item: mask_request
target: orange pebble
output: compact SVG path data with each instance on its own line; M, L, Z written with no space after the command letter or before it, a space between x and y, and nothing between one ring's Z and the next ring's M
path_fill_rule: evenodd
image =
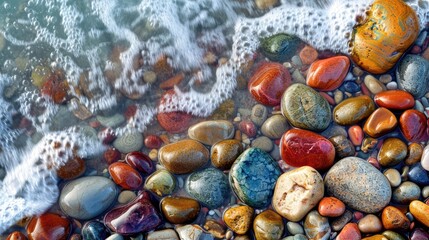
M317 50L316 50L310 46L307 45L300 51L299 56L303 64L304 64L308 65L312 63L317 59L318 55L318 54Z
M7 240L27 240L27 238L23 233L16 231L14 232L11 233L11 235L10 233L6 239Z
M344 203L340 200L334 197L324 197L319 203L318 210L320 215L326 217L336 217L340 216L344 213L345 209L346 208Z
M409 229L410 225L410 220L406 217L407 216L398 209L392 206L386 206L382 212L382 223L385 229L389 230L394 229L401 229L405 230Z
M348 134L351 141L355 146L360 146L362 143L364 135L362 128L358 125L352 125L348 130Z
M346 224L338 235L336 239L337 240L360 240L361 238L361 234L356 223L349 223L347 224Z

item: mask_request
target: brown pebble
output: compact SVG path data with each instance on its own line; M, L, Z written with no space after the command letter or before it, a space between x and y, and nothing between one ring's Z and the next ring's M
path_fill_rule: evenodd
M416 219L427 227L429 227L429 205L425 204L425 203L418 200L415 200L410 203L409 208L411 213L415 218Z
M397 165L399 163L405 159L407 154L407 146L403 141L398 138L388 138L386 139L385 139L381 147L377 157L379 162L381 166L385 167L389 167Z
M238 156L242 153L244 149L242 143L239 141L235 139L227 139L229 140L224 140L219 142L212 146L211 151L211 161L213 165L214 166L222 170L226 170L230 169L230 168Z
M308 65L312 63L318 58L318 54L317 50L316 50L310 46L307 45L300 51L299 56L303 64L304 64Z
M408 230L410 226L410 221L406 216L406 215L399 210L399 209L392 206L387 206L387 207L383 209L381 217L382 219L382 223L385 229L389 230L396 229Z
M27 240L27 237L22 233L18 231L14 231L16 232L12 232L11 235L10 233L6 239L7 240Z
M221 224L214 220L213 220L210 219L205 222L204 227L208 232L216 238L220 238L221 239L225 238L226 234L226 230L225 229Z
M280 239L282 235L284 230L284 226L282 218L279 214L272 210L269 209L264 211L255 217L253 224L253 229L256 239L257 240L261 240Z
M407 156L404 162L405 162L406 165L412 165L418 162L420 162L423 152L423 148L421 144L417 143L414 142L409 145L408 146Z
M200 211L200 204L196 200L188 198L182 197L173 197L169 196L162 199L160 204L162 212L168 222L175 224L182 224L189 223L195 220L198 215Z
M390 132L397 126L398 122L396 117L391 111L386 108L380 107L371 114L368 118L364 125L363 130L365 133L372 137L377 138L389 132Z

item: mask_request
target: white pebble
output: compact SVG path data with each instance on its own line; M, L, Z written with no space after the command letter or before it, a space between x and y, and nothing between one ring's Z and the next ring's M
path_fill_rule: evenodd
M429 171L429 145L428 145L424 148L421 160L421 164L423 168L427 171Z
M390 82L386 84L386 88L389 90L394 90L398 88L397 83L393 81L391 82Z

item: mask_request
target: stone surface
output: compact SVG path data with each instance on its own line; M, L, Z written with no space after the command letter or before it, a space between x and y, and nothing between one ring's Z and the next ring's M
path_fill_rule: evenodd
M410 211L413 215L415 219L416 219L421 223L427 227L429 227L429 205L426 204L418 200L415 200L411 202L409 206Z
M161 200L160 205L161 210L164 216L168 222L175 224L183 224L192 222L196 219L200 211L200 204L196 200L188 198L182 197L177 197L167 196Z
M337 236L336 240L360 240L361 238L361 234L357 224L355 223L347 223Z
M372 94L376 94L386 90L386 86L378 80L378 79L371 75L366 75L364 79L364 82L365 86Z
M363 233L376 233L380 232L383 228L382 222L380 220L376 215L372 214L368 214L359 220L358 224L359 230Z
M146 240L179 240L179 238L175 230L173 229L166 229L162 230L155 231L148 233Z
M127 132L120 136L115 139L113 143L113 146L122 153L128 153L134 151L139 151L143 146L143 136L141 133L137 132Z
M282 94L291 83L291 77L289 71L282 64L273 62L264 62L257 68L249 80L248 89L250 93L256 101L264 105L271 106L275 106L280 104Z
M421 159L421 164L423 168L427 171L429 171L429 146L426 146L423 150L422 156Z
M205 165L209 159L209 152L207 148L202 144L198 141L189 139L184 139L186 140L181 140L175 143L171 143L164 146L159 150L158 155L159 162L164 165L166 169L173 173L178 174L183 174L190 173Z
M274 161L268 153L256 148L249 148L242 153L236 160L231 168L229 175L229 181L231 187L239 199L248 205L254 208L263 208L269 205L277 179L281 172L277 162Z
M428 163L424 162L427 160L424 156L423 154L424 150L421 144L417 143L412 143L408 145L407 157L404 162L405 162L406 165L412 165L421 161L423 168L425 168L425 170L429 171L429 164L426 168L425 165Z
M244 234L248 232L251 227L253 219L254 212L253 208L250 207L245 205L236 205L228 208L227 208L223 214L223 220L228 227L233 231L238 234Z
M409 204L411 201L419 199L421 192L421 191L418 185L414 183L409 181L406 181L402 183L393 191L392 197L392 201L396 203L405 204Z
M29 240L53 239L62 240L66 240L71 232L71 224L69 220L65 217L57 214L51 213L44 213L44 214L32 218L29 222L26 228L27 235Z
M396 70L396 76L399 89L404 90L413 95L415 99L419 99L425 95L428 89L429 75L429 61L425 59L418 55L408 54L401 61Z
M398 138L388 138L383 141L383 143L379 151L378 156L378 161L382 167L389 167L397 165L405 159L407 155L407 146L403 141Z
M331 223L332 230L337 232L341 231L346 224L351 221L353 217L353 213L351 211L347 210L346 210L343 215L342 215L339 217L334 219Z
M253 229L255 236L256 240L262 240L281 239L284 230L284 226L282 218L279 214L272 210L269 209L262 212L256 216L253 222Z
M300 43L299 39L291 35L281 33L262 39L260 46L262 53L271 60L279 62L284 62L289 59L295 54ZM256 0L255 2L257 6L261 9L260 5L266 6L260 2L267 2L266 0ZM268 2L277 2L277 0L268 0ZM262 8L265 9L267 8Z
M143 182L143 178L140 175L138 171L133 168L129 165L125 163L120 162L116 162L116 163L111 164L108 169L111 176L113 180L116 184L120 186L124 189L131 190L137 190Z
M225 238L226 234L226 227L222 224L217 221L211 219L207 219L204 225L204 229L208 231L210 234L216 238L221 239Z
M375 105L373 101L369 96L363 95L364 96L353 97L345 99L336 106L333 111L333 120L337 123L341 125L351 125L356 124L366 118L370 116L375 109Z
M392 193L390 185L386 177L369 163L362 159L357 157L347 157L334 164L327 173L324 180L326 189L328 195L333 196L343 201L346 205L359 211L370 213L378 212L384 208L390 201Z
M151 134L148 134L144 139L144 144L147 148L152 149L158 149L162 146L163 142L162 140L159 136Z
M391 206L387 206L387 207L383 209L381 217L382 221L383 227L388 230L397 229L408 230L410 226L410 221L403 212L401 212L398 208Z
M301 58L302 63L307 65L312 63L318 58L318 54L317 50L312 47L308 45L307 45L302 49L301 50L299 54L300 60Z
M221 171L215 168L208 168L201 171L192 173L186 180L185 187L186 190L189 194L191 196L210 208L217 208L221 206L230 193L227 176Z
M379 93L377 93L374 97L374 101L379 107L383 107L392 110L404 110L413 108L415 103L414 97L409 93L407 91L401 90L390 90L386 91L383 91Z
M62 189L59 200L59 205L64 213L74 218L84 220L93 218L101 214L115 202L119 192L114 182L107 178L99 176L87 176L89 177L84 177L68 182Z
M331 232L331 229L329 223L328 218L321 216L316 210L312 210L314 211L309 212L306 217L304 223L304 229L307 237L311 239L318 240L328 240Z
M311 131L299 129L289 129L283 136L280 141L280 151L282 159L289 165L294 167L309 166L314 168L317 170L326 170L334 163L335 155L335 147L329 140L318 134Z
M421 163L416 163L410 167L410 169L408 173L408 179L413 182L421 186L428 186L429 184L429 175L427 171L422 167Z
M234 135L235 129L231 122L224 120L214 120L210 121L204 121L196 124L192 126L188 129L188 136L192 139L196 140L204 144L208 145L212 145L219 141L227 139L231 139Z
M22 233L18 231L16 231L11 233L7 236L6 240L27 240L27 237Z
M312 63L312 64L308 70L306 82L307 85L318 90L325 91L332 91L338 88L342 83L347 74L350 67L350 61L348 57L344 56L336 56L325 59L319 60Z
M405 111L400 115L399 122L400 129L404 137L410 142L419 142L428 140L427 127L427 121L426 116L422 113L414 109L410 109Z
M353 144L346 136L342 135L337 135L330 138L329 139L329 140L333 145L335 149L335 158L337 159L341 159L350 156L354 156L355 154L355 148Z
M413 9L401 1L393 0L375 0L360 24L354 27L354 29L350 46L351 57L354 62L362 68L373 74L380 74L386 72L395 65L402 55L416 39L418 35L419 23L417 16Z
M65 180L70 180L78 177L84 174L86 167L85 161L81 158L77 157L72 157L74 158L70 159L62 166L57 170L57 176L62 179Z
M159 112L157 115L157 119L161 127L165 129L167 132L172 133L180 133L186 131L192 123L191 119L192 121L193 116L192 115L185 112L177 111L173 111L175 112ZM170 94L172 93L167 93Z
M139 194L136 199L131 202L127 204L116 207L107 212L104 218L104 223L110 230L122 235L132 235L137 233L146 232L153 230L159 225L161 224L161 218L159 214L154 207L150 201L150 197L148 192L144 191Z
M272 205L276 212L290 221L299 221L323 198L324 192L324 187L321 175L313 168L305 166L284 173L279 177L276 184L272 201Z
M332 117L330 107L328 101L324 98L316 91L310 87L300 83L296 83L287 88L282 97L281 106L282 113L293 126L300 128L316 131L323 131L329 126Z
M269 138L274 139L280 139L284 132L286 132L290 127L286 119L283 115L277 114L268 118L263 124L261 128L261 131L263 135Z
M126 163L138 171L143 174L151 174L154 170L155 168L153 163L149 156L143 153L144 152L135 151L128 153L125 157L125 159Z
M110 234L107 230L102 222L96 221L89 221L83 225L81 232L83 239L88 240L105 240Z
M247 135L248 137L252 138L256 136L258 130L255 124L250 120L244 120L239 123L238 128L242 133Z
M377 138L386 134L390 132L395 129L398 123L398 121L393 113L386 108L381 107L377 109L369 116L364 125L363 130L365 133L372 137Z
M253 106L251 111L251 115L250 117L252 121L253 122L258 126L262 126L262 125L265 121L266 120L268 115L268 111L266 107L263 105L261 104L257 104Z
M338 217L342 215L345 212L346 208L345 204L340 200L334 197L325 197L320 200L318 207L318 211L321 216L328 217Z
M229 140L224 140L217 143L212 146L210 151L210 158L213 165L214 166L219 169L224 170L229 170L232 165L238 156L244 151L243 144L239 141L235 139L227 139Z
M170 173L169 171L162 169L156 171L147 178L144 185L144 188L152 192L160 197L163 196L171 194L174 190L176 186L176 180L175 176Z
M401 181L401 175L398 170L397 170L393 168L388 168L383 174L388 180L391 186L394 187L398 187L400 185Z

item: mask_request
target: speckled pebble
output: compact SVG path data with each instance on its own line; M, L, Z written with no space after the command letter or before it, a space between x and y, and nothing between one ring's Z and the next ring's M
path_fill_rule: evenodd
M266 152L270 152L273 148L273 144L272 140L265 136L262 136L258 137L251 142L251 147L254 148L258 148Z
M397 81L399 88L405 90L413 95L417 99L423 97L427 91L429 78L429 61L418 55L408 54L399 62L396 72Z
M264 105L260 104L255 104L252 109L250 119L256 124L254 125L260 126L264 123L267 118L268 114L268 110Z
M138 151L143 147L144 143L144 139L142 134L138 132L127 132L120 136L115 139L113 143L113 146L122 153L128 153L134 151Z
M160 169L150 175L146 180L144 186L145 189L149 190L160 197L163 196L171 194L174 190L176 186L176 177L166 170L162 169Z
M280 239L282 235L284 230L284 226L282 218L279 214L272 210L269 209L264 211L256 216L253 222L253 229L255 236L257 240L261 240Z
M414 200L419 199L421 191L418 185L414 183L409 181L405 181L397 188L393 191L392 198L393 201L397 203L403 204L407 204Z
M244 234L248 232L252 224L254 212L253 208L250 207L245 205L237 205L227 208L223 214L223 220L228 227L233 231L238 234Z
M346 210L343 215L333 220L331 223L332 230L337 232L341 230L346 224L352 220L353 216L352 212L348 210Z
M224 140L219 142L215 144L211 147L210 158L213 165L214 166L222 170L226 170L230 169L230 168L238 156L244 151L243 144L239 141L235 139L227 139L229 140Z

